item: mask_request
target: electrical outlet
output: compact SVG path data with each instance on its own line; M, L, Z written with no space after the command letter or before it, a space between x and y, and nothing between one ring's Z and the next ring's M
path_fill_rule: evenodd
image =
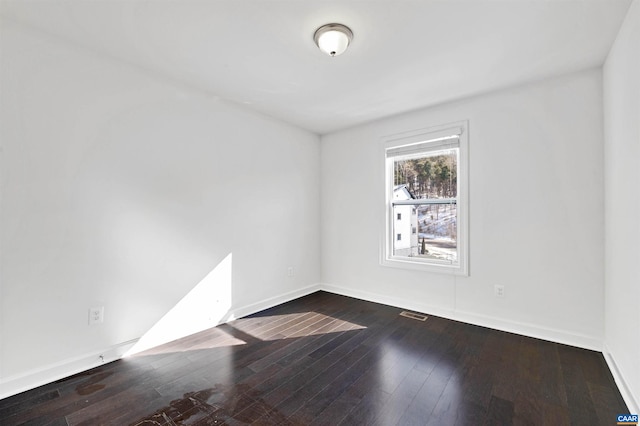
M504 286L502 285L494 285L494 293L497 298L503 298L504 296Z
M287 268L287 276L289 277L293 277L294 275L294 267L291 266Z
M104 307L93 307L89 309L89 325L94 325L99 324L104 322Z

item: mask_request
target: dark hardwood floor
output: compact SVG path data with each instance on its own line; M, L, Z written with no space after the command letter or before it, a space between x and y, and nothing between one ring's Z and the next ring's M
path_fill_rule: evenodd
M284 425L615 425L616 415L628 412L600 353L529 338L431 316L424 322L399 316L400 309L320 292L279 306L15 396L0 401L1 425L240 425L245 424Z

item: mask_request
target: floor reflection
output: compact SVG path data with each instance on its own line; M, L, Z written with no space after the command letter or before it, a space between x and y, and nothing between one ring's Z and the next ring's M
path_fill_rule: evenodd
M158 410L150 415L131 423L131 426L162 425L186 425L190 424L205 425L215 425L228 424L232 420L236 423L246 424L251 423L259 418L262 424L293 425L284 415L261 399L258 393L248 385L242 384L233 384L223 385L219 384L214 387L198 391L185 393L182 398L171 401L169 405Z
M409 339L388 339L380 346L381 358L377 366L379 386L384 393L375 411L369 415L382 425L400 417L400 424L417 424L431 416L433 412L446 412L455 411L458 404L458 396L462 393L461 384L458 377L459 370L455 359L451 358L453 341L449 336L424 329L419 340ZM441 407L446 403L448 407ZM424 349L430 347L429 351Z

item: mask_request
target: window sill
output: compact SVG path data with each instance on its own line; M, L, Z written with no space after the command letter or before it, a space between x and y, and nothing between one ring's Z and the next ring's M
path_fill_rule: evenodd
M468 276L468 270L463 266L465 265L442 263L417 261L411 260L405 257L400 258L383 258L380 262L382 266L402 269L415 270L434 273L461 276Z

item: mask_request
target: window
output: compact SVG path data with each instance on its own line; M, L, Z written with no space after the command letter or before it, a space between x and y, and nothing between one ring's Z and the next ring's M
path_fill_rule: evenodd
M468 139L466 121L407 134L394 136L384 141L386 214L384 246L382 250L382 264L390 266L414 268L438 272L445 272L464 275L468 275L468 233L467 200L468 188L467 171L468 167L467 152Z

